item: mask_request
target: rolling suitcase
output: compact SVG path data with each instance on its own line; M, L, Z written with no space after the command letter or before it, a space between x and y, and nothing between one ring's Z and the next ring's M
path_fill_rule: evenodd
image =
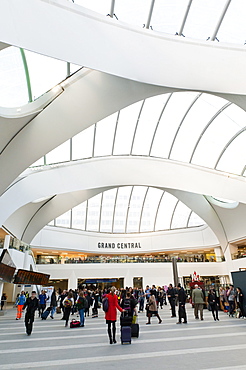
M47 308L42 314L41 316L42 320L46 320L49 315L51 311L51 308Z
M129 316L127 312L128 311L124 312L123 312L120 317L120 324L122 327L125 326L130 326L131 328L132 320L132 316Z
M138 338L139 336L139 324L137 323L133 324L131 326L131 336L134 337Z
M129 326L121 326L121 344L127 343L131 344L131 327Z

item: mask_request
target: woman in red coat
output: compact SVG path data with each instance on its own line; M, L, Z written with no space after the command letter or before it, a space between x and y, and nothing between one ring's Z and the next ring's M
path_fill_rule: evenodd
M105 296L108 298L108 310L105 314L106 324L108 324L108 334L110 342L110 344L115 343L117 343L115 338L116 332L116 327L115 323L117 319L117 309L121 312L125 311L119 306L118 302L118 298L116 294L115 293L116 288L111 286L110 293ZM113 331L113 339L112 337L112 333ZM111 325L112 326L112 332L111 330Z

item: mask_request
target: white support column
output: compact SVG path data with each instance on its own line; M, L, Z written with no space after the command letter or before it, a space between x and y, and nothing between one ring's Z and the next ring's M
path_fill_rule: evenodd
M71 289L77 289L78 280L74 272L72 272L72 273L68 280L68 290Z
M10 239L10 235L6 235L4 241L4 245L3 249L9 249Z
M222 261L223 253L221 247L216 247L215 246L214 251L216 258L216 262L220 262Z

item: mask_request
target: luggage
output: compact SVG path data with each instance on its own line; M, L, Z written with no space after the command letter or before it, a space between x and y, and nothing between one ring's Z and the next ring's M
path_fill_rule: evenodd
M43 319L41 320L46 320L49 315L51 310L47 309L42 313L41 318Z
M127 343L131 344L131 327L129 326L121 326L121 344Z
M74 319L70 322L70 328L74 328L82 326L81 325L80 321L78 321Z
M56 313L59 314L61 313L61 307L57 307L56 309Z
M139 336L139 324L137 323L133 324L131 326L131 337L135 337L138 338Z
M129 316L127 312L123 312L120 317L120 324L123 328L123 326L127 326L131 327L132 321L132 316Z

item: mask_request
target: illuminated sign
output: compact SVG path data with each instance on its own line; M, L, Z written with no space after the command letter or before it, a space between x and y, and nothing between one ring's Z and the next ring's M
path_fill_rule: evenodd
M27 270L19 269L16 275L15 274L14 284L23 284L42 285L46 285L48 284L50 275L45 274Z
M137 249L141 248L141 247L140 243L100 243L99 241L98 246L98 248L113 249Z

